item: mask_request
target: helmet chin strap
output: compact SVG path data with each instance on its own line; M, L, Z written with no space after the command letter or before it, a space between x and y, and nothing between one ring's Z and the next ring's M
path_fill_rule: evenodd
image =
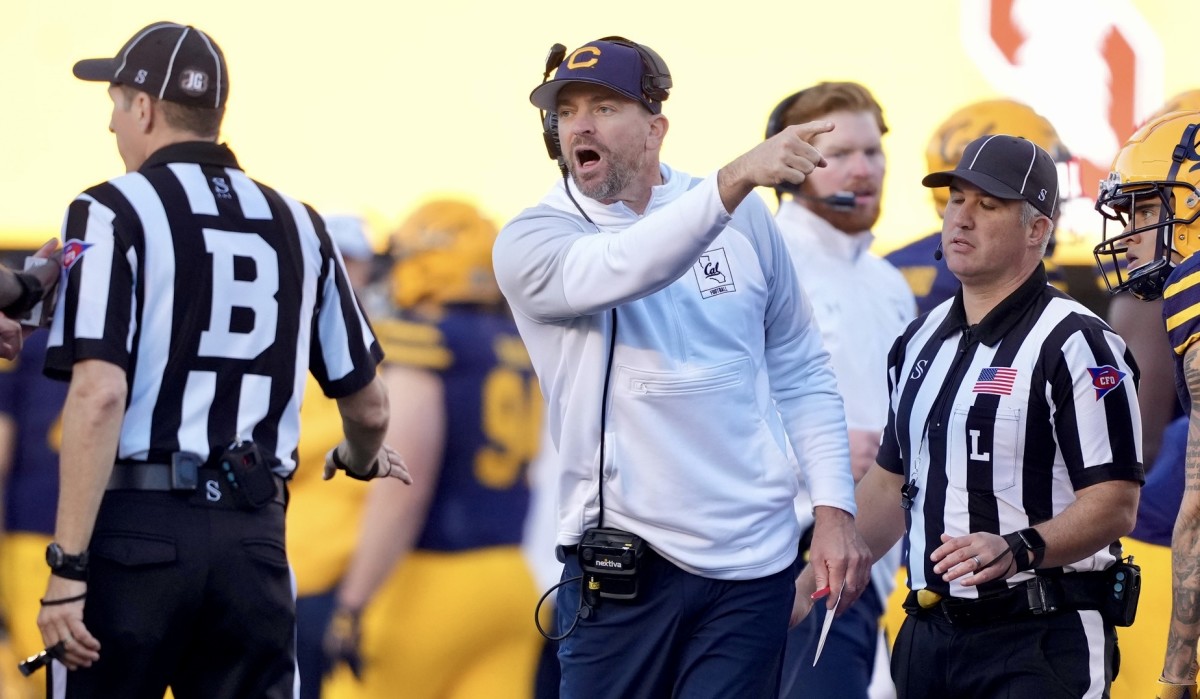
M1174 269L1174 263L1167 259L1157 259L1139 268L1135 273L1131 274L1126 284L1126 289L1136 298L1143 301L1152 301L1161 297L1167 280Z
M1168 222L1172 217L1169 199L1160 195L1161 203L1159 213L1158 227L1152 230L1144 230L1143 235L1153 234L1155 241L1155 258L1131 271L1125 287L1134 297L1144 301L1152 301L1161 297L1167 281L1175 266L1172 254L1171 236L1173 228ZM1131 202L1131 210L1136 204L1136 196Z

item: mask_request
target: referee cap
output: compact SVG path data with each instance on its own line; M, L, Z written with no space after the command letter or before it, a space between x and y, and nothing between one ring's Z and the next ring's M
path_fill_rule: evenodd
M1058 196L1058 171L1053 159L1044 149L1024 138L1001 134L978 137L966 146L956 168L952 170L932 173L923 178L922 185L932 188L949 186L955 178L961 179L1000 199L1026 201L1047 217L1054 218Z
M123 46L114 58L84 59L74 65L73 74L81 80L116 83L137 89L163 100L193 107L216 109L224 105L228 94L228 75L224 58L220 48L207 34L193 27L169 22L158 22L141 29Z

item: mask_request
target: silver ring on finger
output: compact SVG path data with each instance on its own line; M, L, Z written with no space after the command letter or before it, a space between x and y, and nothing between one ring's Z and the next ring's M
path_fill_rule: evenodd
M982 564L981 560L978 555L973 555L971 558L975 563L977 570L982 568Z

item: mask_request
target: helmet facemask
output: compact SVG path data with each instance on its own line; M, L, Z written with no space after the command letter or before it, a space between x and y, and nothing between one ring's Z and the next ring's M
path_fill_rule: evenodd
M1175 187L1183 187L1190 193L1191 187L1185 183L1160 181L1151 183L1139 182L1126 185L1120 184L1116 172L1102 185L1095 209L1104 217L1104 241L1093 249L1097 264L1111 293L1127 291L1137 298L1148 301L1160 298L1167 280L1182 255L1173 244L1175 223L1191 223L1174 218ZM1137 212L1152 204L1158 204L1159 213L1156 219L1138 225ZM1140 254L1133 269L1128 269L1127 258L1135 237ZM1153 255L1146 256L1152 249Z
M1101 183L1096 208L1105 219L1104 240L1093 249L1098 266L1111 292L1127 290L1139 299L1152 300L1160 297L1173 269L1200 248L1200 135L1200 112L1173 112L1154 118L1139 129L1115 156L1110 176ZM1121 228L1110 237L1110 225ZM1131 256L1134 269L1127 268Z

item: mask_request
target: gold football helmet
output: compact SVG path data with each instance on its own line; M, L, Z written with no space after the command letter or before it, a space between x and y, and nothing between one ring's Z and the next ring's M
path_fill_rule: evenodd
M1166 113L1153 119L1141 127L1118 152L1107 179L1101 183L1096 208L1104 217L1104 239L1094 250L1097 263L1111 292L1128 289L1137 298L1152 300L1160 296L1174 266L1200 248L1200 132L1200 111ZM1155 243L1153 256L1146 259L1139 257L1133 269L1124 269L1123 262L1136 234L1138 242L1151 235ZM1159 214L1152 220L1140 220L1139 211L1152 216L1156 207Z
M488 304L497 302L502 298L492 270L491 251L498 232L497 227L474 206L461 200L437 199L422 205L406 219L392 236L391 249L394 260L392 275L392 297L397 306L408 308L421 303L447 304L452 303L471 303Z
M1067 163L1072 157L1050 122L1025 104L1009 99L996 99L977 102L962 108L946 119L933 135L926 148L927 172L949 171L956 167L967 144L982 136L996 134L1006 134L1021 137L1033 142L1044 149L1056 163ZM949 198L948 187L931 188L938 216L942 218ZM1069 192L1074 190L1060 186L1060 191Z
M1183 111L1189 112L1196 111L1200 111L1200 89L1193 89L1176 94L1165 102L1147 121L1151 121L1170 112Z

